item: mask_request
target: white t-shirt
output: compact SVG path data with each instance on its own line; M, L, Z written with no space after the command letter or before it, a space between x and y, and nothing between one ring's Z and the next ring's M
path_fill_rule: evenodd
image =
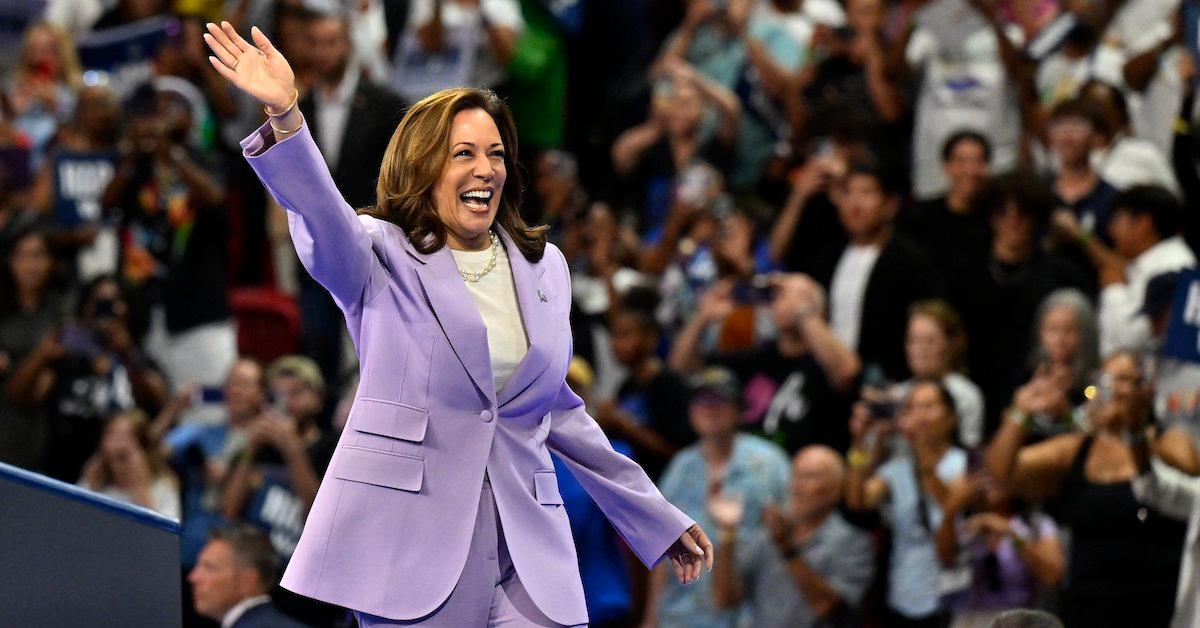
M160 476L151 482L149 494L151 502L150 509L166 517L179 520L181 515L181 508L178 484L168 476ZM134 496L125 490L114 485L111 485L96 491L100 494L130 504L135 504ZM78 485L88 488L82 479Z
M1119 191L1141 184L1159 185L1179 195L1180 189L1169 160L1152 142L1138 137L1124 136L1119 138L1105 151L1096 153L1093 157L1093 168L1102 179Z
M508 257L503 245L498 245L496 266L476 283L464 282L476 305L487 330L488 345L496 392L499 392L528 351L528 342L516 295L514 282ZM471 273L480 272L487 266L491 256L491 248L480 251L463 251L450 249L460 270Z
M848 245L839 260L832 278L830 293L830 309L831 325L836 336L848 347L856 349L858 345L865 293L870 275L881 251L879 245Z
M923 76L916 103L913 149L913 193L919 199L929 199L943 193L948 185L941 160L942 144L955 132L968 129L984 134L992 142L992 167L998 171L1006 171L1016 165L1022 126L1015 88L1007 77L994 31L989 27L976 30L955 50L944 50L934 34L920 27L913 34L904 53L909 66L922 71ZM1019 40L1019 32L1008 33L1011 40Z
M1139 313L1143 303L1146 285L1154 277L1163 273L1196 266L1195 256L1181 236L1172 236L1158 243L1131 261L1125 268L1126 282L1108 285L1100 293L1098 313L1101 356L1119 349L1141 350L1147 346L1151 338L1151 331L1148 317Z
M434 0L413 0L410 4L406 28L393 58L392 88L403 96L410 102L414 102L441 89L467 85L490 88L502 82L506 76L504 68L493 55L481 19L481 12L491 24L512 30L519 34L525 29L518 0L480 0L477 7L469 7L454 0L441 2L444 48L439 54L430 54L424 51L417 42L416 34L418 29L432 20Z

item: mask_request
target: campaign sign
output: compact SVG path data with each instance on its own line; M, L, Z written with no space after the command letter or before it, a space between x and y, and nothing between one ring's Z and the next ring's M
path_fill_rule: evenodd
M1164 356L1194 363L1200 363L1200 269L1181 270L1173 299L1169 324L1163 350Z

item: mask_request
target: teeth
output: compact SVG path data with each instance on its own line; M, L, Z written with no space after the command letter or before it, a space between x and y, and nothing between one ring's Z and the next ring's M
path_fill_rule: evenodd
M470 191L461 195L465 198L474 198L484 200L490 200L492 193L490 190L476 190L474 191Z

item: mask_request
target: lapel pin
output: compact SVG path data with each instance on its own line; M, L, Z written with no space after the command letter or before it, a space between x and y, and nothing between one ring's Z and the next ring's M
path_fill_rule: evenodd
M545 294L540 288L537 292L540 301L545 302L547 302L547 298Z

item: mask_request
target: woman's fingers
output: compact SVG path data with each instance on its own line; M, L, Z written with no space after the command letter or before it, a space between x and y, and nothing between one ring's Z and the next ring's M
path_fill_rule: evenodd
M703 559L705 568L711 572L715 553L711 542L704 531L697 525L694 529L694 536L700 548L704 553Z
M251 30L251 34L255 45L265 54L269 57L275 53L275 48L263 32L255 25Z
M677 578L681 583L685 583L685 578L683 570L682 561L677 557L672 556L670 560L671 560Z
M236 73L217 58L210 55L208 58L210 62L221 75L231 82L235 81L237 77Z
M221 22L221 29L236 48L242 52L250 52L253 47L250 43L246 42L236 31L232 25L226 21Z
M241 50L231 41L227 34L218 25L211 23L207 23L206 27L210 36L205 40L215 42L220 47L213 47L214 52L225 51L226 55L218 55L224 63L226 58L233 59L227 63L231 67L236 60L240 58L241 54Z
M208 45L220 63L229 68L232 68L236 62L236 58L223 45L219 43L213 35L206 33L203 36L204 40Z
M691 554L697 556L704 556L705 552L701 548L693 537L693 530L698 530L698 526L692 526L694 527L688 530L680 537L680 541Z

